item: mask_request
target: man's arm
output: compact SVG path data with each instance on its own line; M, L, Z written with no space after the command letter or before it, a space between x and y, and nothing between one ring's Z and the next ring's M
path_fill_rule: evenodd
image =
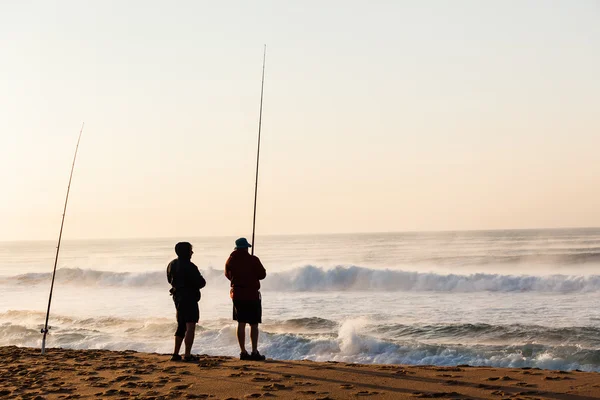
M192 276L192 282L194 283L194 287L201 289L206 286L206 282L202 275L200 274L199 270L196 265L192 263L193 268L191 268Z
M201 289L205 287L206 285L206 281L200 273L199 274L199 289Z
M170 262L167 267L166 274L167 272L167 280L169 284L172 284L173 279L172 272L172 266L173 262Z
M256 262L255 265L255 272L259 280L265 279L266 275L266 270L260 261L260 260L258 257L254 256Z
M232 277L231 273L230 264L231 257L229 257L225 265L225 268L224 273L227 278L227 279L231 281Z

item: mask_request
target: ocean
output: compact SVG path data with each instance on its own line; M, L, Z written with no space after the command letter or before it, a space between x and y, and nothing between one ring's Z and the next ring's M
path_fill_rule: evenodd
M277 359L450 366L463 364L503 367L534 367L565 370L600 371L600 229L574 229L566 230L533 230L280 236L257 236L256 252L268 271L263 284L263 318L259 347L262 353ZM104 349L172 353L175 314L165 273L167 263L175 257L173 246L181 239L194 244L194 261L207 281L200 304L201 316L193 351L202 354L238 356L227 278L223 274L224 263L231 251L235 237L64 241L62 245L53 297L47 346L77 349ZM10 345L40 347L54 259L55 242L0 242L0 346Z

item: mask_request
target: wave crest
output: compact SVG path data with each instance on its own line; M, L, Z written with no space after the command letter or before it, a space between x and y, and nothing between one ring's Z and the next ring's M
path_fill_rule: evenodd
M355 266L339 266L329 269L309 265L288 271L269 274L263 285L263 290L280 291L313 292L320 291L374 291L397 292L407 291L420 292L547 292L553 293L594 292L600 291L600 275L581 276L559 275L542 276L520 275L508 275L479 273L466 275L427 273L385 269L373 269ZM165 273L160 271L140 273L103 271L74 268L62 268L57 271L56 280L62 284L69 284L87 286L160 287L167 286ZM29 273L1 279L0 283L4 284L31 285L48 283L51 278L51 273ZM219 285L227 283L221 270L210 268L202 272L209 282L215 282Z
M479 292L483 291L500 292L557 292L561 293L578 292L594 292L600 290L600 276L571 276L563 275L541 276L521 276L479 273L467 275L427 273L363 268L354 266L347 267L339 266L332 269L327 269L311 266L307 266L290 271L271 275L265 283L264 288L281 291L384 291L388 292L403 291L410 291L421 292L425 291L448 292Z

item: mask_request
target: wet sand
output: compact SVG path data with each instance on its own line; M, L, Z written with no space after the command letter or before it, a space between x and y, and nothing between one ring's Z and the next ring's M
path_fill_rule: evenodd
M241 361L235 358L201 355L199 362L171 362L168 355L142 353L128 351L48 349L47 354L42 356L39 349L0 346L0 399L78 399L83 398L146 399L261 399L265 398L321 400L366 398L375 399L570 399L576 400L600 399L600 374L575 371L551 371L527 368L498 368L461 366L453 367L384 365L367 365L332 362L290 361L268 360L264 362Z

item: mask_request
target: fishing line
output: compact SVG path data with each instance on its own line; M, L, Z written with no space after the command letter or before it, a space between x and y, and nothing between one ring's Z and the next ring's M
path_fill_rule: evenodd
M256 163L255 191L254 200L253 226L252 229L251 254L254 255L255 243L255 233L256 219L257 197L259 170L260 145L261 139L262 114L263 104L264 83L265 73L266 51L266 43L264 47L261 89L260 104L259 118L258 133L258 141Z

